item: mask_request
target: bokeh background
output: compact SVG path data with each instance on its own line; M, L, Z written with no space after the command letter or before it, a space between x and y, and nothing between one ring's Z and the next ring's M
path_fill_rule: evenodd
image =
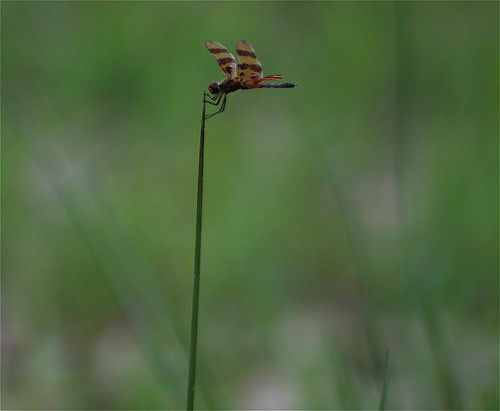
M373 409L379 407L389 349L386 409L498 409L498 7L491 2L2 2L2 201L3 274L2 279L2 409L183 409L185 402L191 304L198 146L202 95L209 82L224 78L203 43L212 38L233 50L238 40L251 40L267 74L282 74L298 88L240 91L229 96L226 112L207 121L197 409Z

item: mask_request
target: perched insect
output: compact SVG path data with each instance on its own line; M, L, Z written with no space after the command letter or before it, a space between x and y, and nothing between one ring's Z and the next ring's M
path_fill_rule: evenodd
M209 97L210 101L205 98L205 102L220 107L218 111L206 117L207 118L211 117L224 111L227 98L227 94L241 89L266 88L291 88L297 85L292 83L264 83L270 80L279 80L284 76L278 75L274 75L263 77L263 71L262 66L257 58L254 50L249 42L244 40L237 43L236 47L237 55L237 61L234 57L225 47L214 41L207 41L206 46L209 51L215 58L221 69L227 77L221 83L213 82L209 84L208 89L211 94L205 93L205 97Z

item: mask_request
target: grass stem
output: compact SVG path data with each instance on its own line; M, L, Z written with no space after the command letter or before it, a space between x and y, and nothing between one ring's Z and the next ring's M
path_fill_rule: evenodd
M389 361L390 349L391 347L389 343L386 352L384 370L384 377L383 384L380 401L379 404L379 411L381 411L385 410L387 397L387 392L389 380Z
M203 103L201 124L199 154L197 194L196 221L195 242L194 269L193 291L192 306L191 329L189 359L188 383L187 392L187 401L186 410L191 411L194 409L196 374L197 340L198 330L199 297L200 279L201 240L202 226L203 183L204 163L204 153L205 115L205 99L203 99Z

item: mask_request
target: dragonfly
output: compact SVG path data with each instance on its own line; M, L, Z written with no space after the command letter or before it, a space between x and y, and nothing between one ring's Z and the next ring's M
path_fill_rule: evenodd
M220 107L218 111L206 117L207 119L224 111L228 94L235 91L258 88L292 88L298 85L293 83L265 83L268 81L281 79L283 75L272 75L264 77L262 66L258 59L252 46L248 41L243 40L237 43L236 47L237 59L223 46L218 42L210 40L206 42L206 46L209 52L213 55L222 71L227 76L222 82L211 82L208 87L209 94L205 92L204 102Z

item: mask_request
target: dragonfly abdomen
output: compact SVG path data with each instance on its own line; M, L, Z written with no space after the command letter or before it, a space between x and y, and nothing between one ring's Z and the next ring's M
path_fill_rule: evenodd
M263 84L259 87L266 88L292 88L296 86L298 84L290 83L274 83L269 84Z

